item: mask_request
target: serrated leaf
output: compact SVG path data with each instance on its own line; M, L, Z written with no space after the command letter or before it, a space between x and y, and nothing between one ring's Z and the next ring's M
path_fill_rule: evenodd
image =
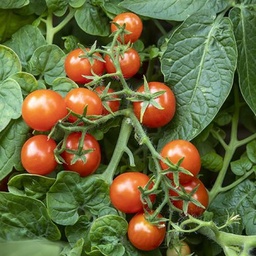
M232 172L236 175L241 176L245 174L245 173L251 169L253 164L252 163L248 158L249 157L244 156L237 160L233 161L230 163Z
M167 48L162 57L161 62L162 71L166 82L171 85L175 95L177 103L177 111L166 132L163 137L165 141L160 141L160 143L164 143L175 138L190 140L200 133L213 119L228 96L232 87L236 67L237 55L236 46L231 23L228 18L216 18L205 13L201 13L190 17L177 29L171 37L168 43Z
M21 64L19 58L15 52L10 48L3 45L0 45L0 67L1 65L0 74L0 82L3 81L13 74L14 74L21 71Z
M160 0L162 1L156 0L124 0L120 5L138 14L149 17L157 19L168 20L182 21L191 15L201 10L212 10L213 14L214 14L226 8L230 3L219 0L211 0L203 1L193 0L189 1L185 0Z
M60 17L64 15L68 7L69 1L70 0L46 0L46 4L49 10L53 12L55 15Z
M256 113L256 100L255 102L256 94L256 89L255 85L256 81L256 74L254 71L256 63L256 57L255 59L256 49L256 42L254 39L256 32L256 6L239 5L238 7L234 7L230 12L230 17L233 23L236 40L237 44L238 52L238 68L237 66L239 80L239 84L241 92L245 100L255 115Z

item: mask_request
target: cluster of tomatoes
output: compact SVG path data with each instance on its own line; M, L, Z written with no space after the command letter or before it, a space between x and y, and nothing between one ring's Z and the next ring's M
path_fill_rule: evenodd
M55 170L58 164L62 164L64 169L77 172L83 177L87 176L95 172L101 163L101 150L100 145L84 126L106 115L113 115L120 110L121 102L123 98L129 103L123 104L129 107L143 126L150 128L156 128L164 126L171 121L175 114L176 108L176 102L175 97L170 87L161 82L146 82L137 88L135 92L128 88L123 94L117 92L109 86L100 85L89 88L84 86L96 77L101 77L104 73L113 74L113 78L119 75L119 69L123 78L128 79L134 76L140 68L141 62L138 52L131 46L140 37L142 30L142 21L138 16L132 13L123 13L115 17L111 25L111 31L117 35L116 44L110 48L112 52L104 51L104 55L94 49L81 47L70 52L65 59L65 70L68 77L78 84L77 88L72 89L63 97L57 92L47 89L36 90L29 94L24 100L22 108L22 116L27 125L37 132L24 143L21 152L21 161L26 171L33 174L47 175ZM159 165L170 181L170 197L174 206L182 211L186 208L187 213L196 216L201 216L208 204L208 193L202 182L197 177L201 167L200 156L193 143L182 140L175 140L165 145L160 153ZM137 248L143 250L152 250L158 247L166 237L166 226L162 223L155 225L149 222L145 212L146 202L142 201L140 188L152 189L154 183L148 175L138 172L125 172L114 179L110 187L110 198L114 207L122 212L134 215L129 222L128 231L129 240ZM59 150L60 154L56 158L56 148L60 145L48 135L54 127L62 122L70 124L70 131L62 142ZM152 203L156 200L156 195L152 194L148 197ZM180 170L175 173L173 170L173 165L178 165ZM179 187L174 186L177 176L179 181ZM148 215L154 213L150 211L146 211ZM115 33L121 29L122 33ZM185 171L180 171L183 167ZM162 217L159 212L158 217Z

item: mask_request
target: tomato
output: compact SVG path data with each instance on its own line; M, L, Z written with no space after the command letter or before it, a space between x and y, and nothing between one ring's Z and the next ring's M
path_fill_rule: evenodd
M47 136L48 135L35 135L27 140L23 145L21 151L21 162L23 166L26 171L32 174L46 175L50 173L56 168L57 164L56 159L55 161L54 151L56 147L57 146L55 141Z
M146 214L141 212L133 216L129 222L128 227L128 237L133 246L141 250L148 251L153 250L159 247L163 241L165 237L166 231L166 227L164 223L158 226L151 223L146 219L145 215ZM163 217L160 214L159 217Z
M70 90L65 97L65 99L66 107L70 110L77 114L82 115L83 115L85 108L86 106L87 108L86 116L95 115L101 115L102 113L103 108L102 106L102 102L99 96L94 92L88 89L84 88L76 88L71 90ZM73 122L77 120L78 119L74 115L70 115L68 121Z
M110 198L112 203L115 208L125 213L136 213L143 210L143 204L141 200L141 194L138 187L145 187L148 182L149 182L150 178L146 174L138 172L126 172L117 176L113 181L110 187ZM155 197L153 196L149 198L153 201Z
M96 52L92 56L88 57L83 56L91 50L88 48L85 49L86 53L85 51L79 48L70 52L67 56L64 63L66 73L69 78L74 81L80 84L88 83L92 80L84 77L85 76L92 76L94 72L94 74L99 75L99 76L103 74L105 69L105 65L103 61L101 61L102 56L101 55L101 54Z
M111 88L109 88L105 96L105 92L104 91L106 87L104 86L99 86L95 88L95 92L101 97L102 97L101 99L108 107L112 112L115 112L119 110L120 106L120 100L118 100L118 96L114 94L113 94L110 96L109 97L108 93L114 93L114 90ZM108 109L105 106L104 108L104 104L103 103L103 108L102 115L106 115L110 113ZM107 98L106 100L104 99ZM110 99L108 98L110 97Z
M131 48L128 48L124 53L120 53L119 58L119 63L123 76L123 77L127 79L132 77L139 71L141 63L140 62L140 57L138 53L135 49ZM105 55L105 61L106 69L107 73L114 73L116 72L116 68L113 61L110 57L109 55Z
M159 82L149 82L148 84L149 90L151 95L149 101L141 101L143 100L133 102L133 109L136 116L142 123L144 125L150 128L156 128L161 127L165 125L171 121L174 116L176 109L176 100L174 95L171 89L163 83ZM141 93L146 94L144 84L136 90ZM155 98L151 98L153 93L161 92L161 90L165 92L159 96ZM141 120L142 111L144 104L148 104L145 111ZM160 109L153 105L154 102L158 103L162 108Z
M192 179L192 177L197 175L200 171L201 166L201 162L200 155L197 149L191 142L184 140L173 140L166 144L162 149L160 153L161 157L169 159L172 163L176 164L183 158L182 162L181 162L180 166L189 171L193 176L186 174L180 172L179 175L179 180L181 184L182 184ZM168 165L161 161L160 160L160 164L163 170L168 169ZM166 175L171 179L173 179L173 175L174 174L170 173Z
M143 25L142 21L139 16L133 13L129 12L126 12L124 13L119 14L113 19L113 23L111 25L111 31L112 33L119 29L118 28L115 24L115 23L121 26L125 25L125 30L130 33L124 34L119 36L118 40L122 43L128 44L126 43L132 43L138 40L141 34L143 29Z
M187 213L196 217L201 216L208 206L209 202L209 197L208 192L206 188L202 182L197 178L193 177L190 181L180 186L182 186L183 187L187 194L191 194L193 190L198 189L190 196L194 199L201 203L204 207L204 208L198 206L191 202L188 203L188 208ZM184 200L177 200L171 199L174 206L181 210L183 210L183 208ZM177 192L173 190L170 190L170 196L178 196ZM181 190L181 187L177 189Z
M189 245L184 241L179 241L181 242L173 247L169 248L168 248L166 252L166 256L187 256L191 254L191 251Z
M42 89L31 92L24 100L22 106L22 115L23 119L28 126L35 130L42 131L47 131L51 129L59 120L65 117L68 113L66 107L65 102L61 95L54 91L46 89Z
M69 134L66 140L66 149L61 155L65 162L64 165L65 169L79 173L81 177L87 176L95 172L99 165L101 160L101 153L100 146L98 142L92 135L88 134L85 135L82 149L85 151L79 154L78 149L79 143L82 135L81 131ZM72 150L77 152L72 153L67 150ZM73 162L77 156L78 160L73 163Z

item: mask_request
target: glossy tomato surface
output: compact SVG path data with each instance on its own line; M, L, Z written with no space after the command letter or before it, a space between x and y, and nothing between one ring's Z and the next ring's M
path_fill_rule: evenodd
M87 176L95 172L99 165L101 160L101 153L100 146L97 140L90 134L86 134L83 141L83 151L79 154L78 149L79 143L81 139L82 133L77 132L69 134L66 140L66 146L67 150L62 153L61 155L65 162L64 165L65 169L79 173L81 177ZM73 150L74 152L68 152L68 150ZM74 160L77 158L77 161Z
M127 79L132 77L139 71L141 63L140 61L140 57L138 53L135 49L131 48L128 48L124 53L120 54L119 59L119 63L123 77ZM110 57L109 55L105 55L105 61L106 69L107 73L114 73L116 72L116 68L113 61Z
M22 106L22 115L23 119L28 126L35 130L42 131L47 131L51 129L58 121L66 116L68 112L66 108L65 102L61 95L54 91L46 89L42 89L31 92L24 100Z
M86 114L87 116L94 115L101 115L103 109L101 100L97 93L86 88L77 88L70 90L65 97L65 101L67 109L72 111L77 114L82 115L83 115L85 109L87 106L87 110ZM70 115L68 121L73 122L77 120L78 119L74 115Z
M200 202L203 207L198 206L192 202L189 202L188 205L187 213L189 214L197 217L202 215L207 208L209 203L209 197L208 192L206 188L202 182L197 178L193 177L190 181L180 186L182 186L183 187L187 194L191 194L191 197L199 202ZM183 210L184 202L183 200L177 200L171 199L174 206L181 210ZM170 191L170 196L178 196L178 195L177 191L171 190ZM195 193L192 191L196 189ZM181 190L181 188L178 189Z
M126 44L130 42L132 43L138 40L141 34L143 29L143 25L142 21L139 16L133 13L129 12L125 12L125 13L118 14L113 20L113 22L111 25L111 31L112 33L116 31L118 28L115 23L116 23L121 26L125 25L125 30L129 32L129 33L121 35L118 39L121 43L125 43Z
M174 116L176 109L176 100L174 95L172 91L168 86L163 83L159 82L149 82L148 84L149 90L151 94L163 91L164 93L157 97L146 102L144 101L137 101L133 102L133 109L136 116L142 123L144 125L150 128L156 128L161 127L165 125L171 121ZM137 92L143 93L147 92L144 85L141 85L137 90ZM147 107L141 119L141 117L143 106L147 103ZM162 108L157 108L152 102L155 101Z
M57 164L56 159L55 161L54 151L56 147L56 142L52 139L45 135L35 135L27 140L22 147L21 152L21 162L23 166L26 171L32 174L46 175L52 172L56 168Z
M70 52L67 56L64 63L65 69L65 71L68 77L72 80L80 84L88 83L92 80L84 77L85 76L92 76L93 73L97 75L101 75L103 74L105 69L105 65L103 61L99 60L101 59L101 55L99 53L95 53L90 57L85 57L86 52L89 53L87 52L91 49L87 48L86 47L85 51L79 48Z
M110 198L112 203L115 208L125 213L136 213L143 210L143 204L141 200L141 194L138 187L144 188L146 186L150 179L146 174L138 172L126 172L117 176L113 181L110 187ZM154 200L154 197L151 197L152 201Z
M110 113L110 111L105 107L104 106L105 103L111 111L111 112L115 112L119 110L120 106L120 100L118 100L118 96L112 93L116 92L111 88L108 88L108 89L105 95L104 91L106 90L106 87L104 86L99 86L95 88L95 92L100 96L103 103L103 106L102 115L106 115ZM113 95L108 95L110 93Z
M200 172L201 166L201 161L199 152L195 146L190 142L185 140L173 140L166 144L162 149L160 153L161 157L169 159L172 163L176 164L182 159L183 159L180 165L182 167L190 172L193 176L186 174L180 172L179 177L180 183L182 184L189 181L190 180ZM168 169L168 165L161 161L160 160L160 164L163 170ZM171 173L167 174L170 179L173 179L173 175L174 174Z
M143 213L137 213L137 214L133 216L128 225L128 237L133 246L141 250L148 251L153 250L159 247L164 240L165 238L166 232L166 228L165 224L161 224L160 226L154 225L147 220L146 221L145 214Z

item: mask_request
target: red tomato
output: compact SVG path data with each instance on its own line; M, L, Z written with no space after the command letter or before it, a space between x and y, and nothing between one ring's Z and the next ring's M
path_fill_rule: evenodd
M112 33L119 29L117 27L115 24L116 23L121 26L125 25L125 30L130 33L121 35L118 39L121 42L126 44L130 42L132 43L138 40L142 32L143 28L143 24L139 16L133 13L129 12L125 12L118 15L113 19L113 23L111 25L111 31Z
M129 49L119 55L119 62L122 73L124 78L128 78L127 79L132 77L139 71L141 63L140 62L140 57L138 53L135 49L131 48L129 48ZM109 55L105 55L105 61L106 69L107 73L114 73L116 72L116 68L112 60Z
M109 88L106 95L103 95L103 93L106 87L104 86L99 86L95 88L95 91L99 96L103 96L104 97L100 99L107 104L111 111L114 112L118 111L120 107L120 100L115 100L118 99L118 96L114 94L112 94L110 99L105 100L105 99L103 98L108 97L108 93L114 93L114 90L111 88ZM106 115L110 113L103 105L103 108L102 115Z
M188 203L188 208L187 213L194 216L201 216L208 206L209 202L209 197L208 192L206 188L202 182L197 178L193 177L189 182L182 185L181 186L183 187L187 194L191 194L191 193L197 186L197 190L190 196L199 202L205 207L203 208L198 206L191 202ZM178 209L183 210L183 206L184 202L183 200L172 200L173 205L178 208ZM173 190L170 190L170 196L178 196L177 192ZM181 190L181 187L177 189Z
M117 176L113 181L110 187L110 198L112 203L115 208L125 213L136 213L143 210L143 204L141 200L141 194L138 187L145 187L148 182L149 182L150 178L146 174L138 172L126 172ZM152 195L151 200L153 201L155 197Z
M56 168L57 164L54 154L54 150L57 146L55 141L47 136L45 135L35 135L27 140L22 147L21 152L21 162L23 166L26 171L32 174L46 175L50 173Z
M77 114L83 115L85 107L87 107L87 111L86 114L87 116L92 115L101 115L102 113L103 108L102 106L102 102L99 96L94 92L88 89L84 88L76 88L69 91L65 98L66 107L70 110ZM70 115L68 121L73 122L77 120L76 116Z
M67 150L62 153L61 155L65 162L64 165L65 169L76 172L80 174L80 176L87 176L95 172L99 165L101 160L101 153L100 146L98 142L92 135L88 134L85 135L83 143L83 150L88 152L81 152L81 155L79 155L78 148L80 140L82 135L80 132L75 132L77 133L73 133L69 134L66 140L66 146ZM76 151L77 155L73 153L67 151L70 150ZM75 157L78 157L77 161L74 164Z
M191 142L184 140L173 140L165 145L162 149L160 153L160 155L164 158L168 158L172 163L176 164L183 158L182 162L181 162L180 166L189 171L194 176L191 176L183 173L179 173L179 180L181 184L182 184L189 181L190 180L200 172L201 164L200 154L199 153L197 149ZM168 169L168 165L161 161L160 160L160 164L163 170ZM171 173L167 174L170 179L173 179L173 175L174 174Z
M27 96L23 102L22 109L22 116L24 120L28 126L35 130L42 131L47 131L51 129L59 120L65 117L68 113L66 107L65 102L61 95L54 91L45 89L41 89L32 92Z
M181 242L173 247L169 248L168 248L166 252L166 256L188 256L192 253L191 252L189 245L184 241L179 241Z
M157 92L164 91L164 93L154 99L150 99L147 106L146 110L144 113L142 120L141 119L141 115L144 104L148 103L145 101L133 101L133 108L134 112L138 119L142 121L142 124L150 128L156 128L161 127L165 125L171 121L175 113L176 109L176 100L174 95L171 89L163 83L159 82L149 82L148 84L151 95ZM137 89L137 92L144 93L145 95L145 86L143 85ZM150 102L154 101L159 104L163 108L161 109L157 108Z
M163 241L165 237L166 232L166 228L165 224L161 224L160 226L154 225L147 220L146 221L145 214L143 213L137 213L137 214L133 216L128 225L128 237L133 246L141 250L148 251L153 250L159 247ZM158 216L161 217L161 215Z
M92 80L84 77L85 76L92 76L93 73L99 76L103 74L105 69L105 65L103 61L100 61L101 57L100 53L95 53L90 57L82 57L91 49L87 48L85 53L82 49L78 48L70 52L67 56L64 63L67 76L72 80L78 83L82 84L87 83L91 81Z

